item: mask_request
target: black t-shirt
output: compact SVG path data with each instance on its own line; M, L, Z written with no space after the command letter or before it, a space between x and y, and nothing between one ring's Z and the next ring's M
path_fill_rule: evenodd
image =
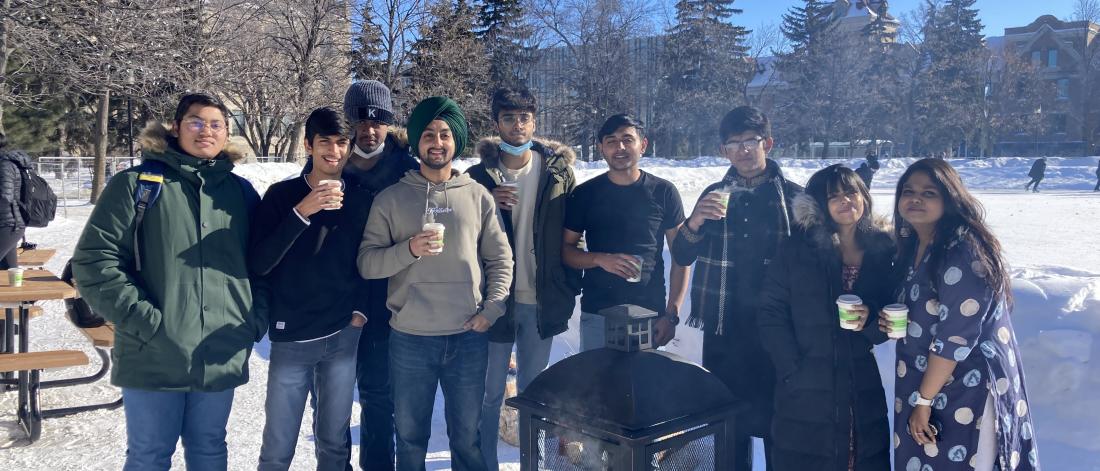
M604 308L620 304L634 304L664 314L666 295L663 255L666 231L679 225L685 218L680 194L672 183L643 171L639 180L630 185L622 186L613 183L606 172L578 186L568 199L564 227L570 230L584 235L587 250L593 252L641 255L644 260L640 282L631 283L598 267L583 271L581 308L584 312L595 313Z

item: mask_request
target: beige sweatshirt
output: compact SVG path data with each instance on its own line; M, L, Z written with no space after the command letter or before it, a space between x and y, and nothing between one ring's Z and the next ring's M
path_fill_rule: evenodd
M367 279L389 278L387 305L393 314L390 327L407 334L428 336L449 335L464 332L463 324L479 312L492 323L503 315L513 272L512 251L496 216L494 199L485 188L466 175L455 173L451 179L441 184L432 184L417 171L408 172L399 182L378 194L374 201L359 249L357 262L360 274ZM436 221L446 226L443 253L416 259L410 252L409 240L421 230L429 210Z

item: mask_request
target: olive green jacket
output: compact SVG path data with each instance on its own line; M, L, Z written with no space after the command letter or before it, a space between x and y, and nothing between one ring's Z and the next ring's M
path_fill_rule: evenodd
M80 237L71 263L76 286L91 308L116 326L111 379L116 386L158 391L191 392L221 391L248 382L247 362L253 345L265 333L266 321L254 311L252 290L246 264L246 248L249 232L249 209L244 187L230 172L241 156L229 150L213 160L202 160L183 153L164 127L155 123L142 132L143 159L163 162L166 166L160 198L146 211L138 239L141 244L141 271L136 270L134 260L134 194L140 169L131 169L118 173L107 184Z

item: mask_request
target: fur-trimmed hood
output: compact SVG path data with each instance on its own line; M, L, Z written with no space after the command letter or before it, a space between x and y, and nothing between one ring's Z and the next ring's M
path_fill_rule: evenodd
M557 141L535 138L532 149L546 157L555 157L563 159L567 166L572 166L576 158L574 150L569 146ZM499 145L502 139L498 136L481 138L476 145L475 150L476 154L487 167L496 167L499 162Z
M840 244L837 234L829 230L825 222L825 210L821 208L813 197L803 192L794 197L792 204L792 210L795 226L801 229L805 235L806 239L818 248L835 247ZM892 226L884 216L872 215L870 227L865 227L861 230L872 232L871 236L863 240L870 245L862 248L867 251L875 251L888 250L893 246L892 235Z
M143 152L143 158L145 152L149 152L161 154L165 153L169 150L169 139L175 139L170 132L170 126L155 121L147 124L138 138L138 142ZM245 153L228 141L226 147L222 152L230 162L237 163L245 159Z

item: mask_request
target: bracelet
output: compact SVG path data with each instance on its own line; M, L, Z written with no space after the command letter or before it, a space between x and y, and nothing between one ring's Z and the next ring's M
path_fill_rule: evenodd
M918 391L917 397L914 401L914 406L933 406L933 399L927 399L921 396Z
M680 228L679 232L684 238L688 242L694 244L700 242L703 238L702 233L697 233L693 231L688 227L686 221Z

